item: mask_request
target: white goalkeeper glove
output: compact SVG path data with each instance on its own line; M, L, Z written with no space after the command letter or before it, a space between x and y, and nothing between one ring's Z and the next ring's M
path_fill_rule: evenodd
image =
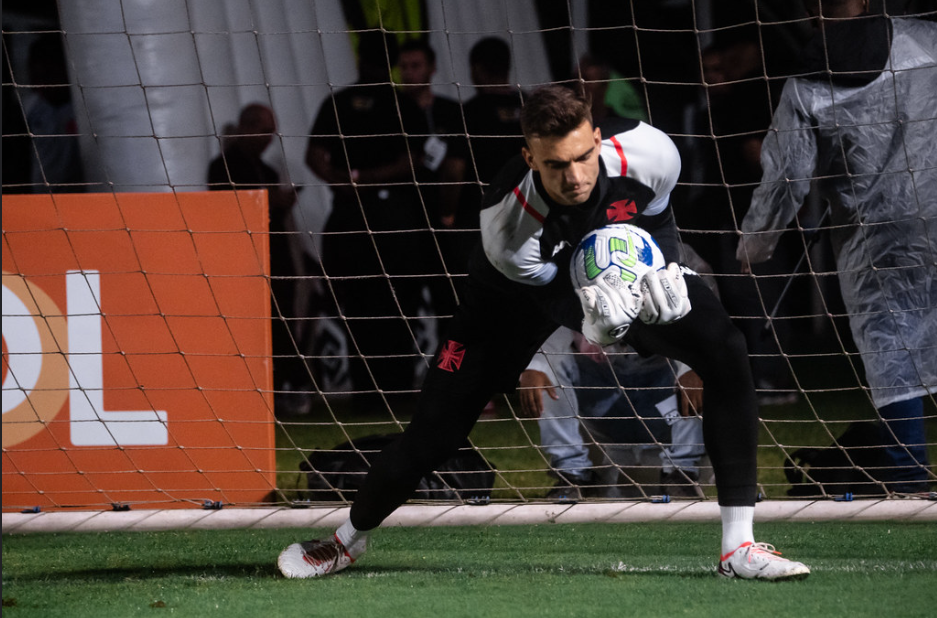
M677 321L690 312L691 306L682 269L677 263L670 263L665 269L649 272L642 278L641 288L643 296L643 301L640 313L641 321L648 324L667 324Z
M582 306L584 314L582 333L590 342L600 345L607 345L617 342L625 335L633 320L637 317L641 307L641 295L639 285L626 282L609 272L604 278L596 279L594 285L586 286L577 290Z

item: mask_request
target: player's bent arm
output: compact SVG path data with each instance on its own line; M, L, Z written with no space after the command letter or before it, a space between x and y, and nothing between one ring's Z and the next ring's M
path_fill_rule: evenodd
M703 384L702 380L696 372L683 365L688 370L683 373L678 373L677 382L677 386L679 394L679 411L682 417L697 416L702 414L703 410Z
M545 391L549 397L555 400L560 399L554 386L544 372L528 369L521 373L518 388L519 398L523 415L530 418L539 418L543 411L543 403L542 396Z
M534 286L545 286L554 280L559 269L554 262L543 259L540 252L540 238L542 234L542 223L519 206L514 194L505 196L501 202L483 209L480 214L482 246L489 261L495 268L510 280Z
M412 164L410 159L406 153L401 153L396 159L384 165L368 169L364 169L359 171L356 181L361 184L378 184L409 180L412 178Z

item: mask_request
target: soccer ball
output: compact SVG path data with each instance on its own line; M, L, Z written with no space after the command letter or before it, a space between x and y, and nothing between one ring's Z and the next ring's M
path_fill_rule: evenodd
M634 284L638 286L646 273L650 271L656 271L666 267L665 259L657 243L647 231L629 224L613 224L588 233L582 240L573 255L571 263L571 276L574 287L580 289L586 286L601 284L621 290Z
M647 273L666 268L665 258L655 240L644 230L628 224L615 224L591 232L584 237L574 252L570 266L572 282L582 304L584 318L581 332L589 341L601 345L608 345L622 339L633 321L643 310L645 295L644 285Z

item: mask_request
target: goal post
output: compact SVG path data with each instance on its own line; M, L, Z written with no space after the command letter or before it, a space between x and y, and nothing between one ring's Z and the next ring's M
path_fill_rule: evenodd
M78 0L59 3L56 15L19 8L4 13L3 404L3 516L20 511L202 508L347 509L380 441L408 425L423 375L440 350L442 326L455 307L477 225L446 222L445 214L477 205L493 146L519 137L472 128L467 109L480 91L469 61L478 42L497 38L510 53L497 93L518 100L541 84L561 83L593 89L604 103L595 114L632 114L667 132L682 155L682 172L671 198L677 226L748 341L760 404L759 499L788 505L889 499L887 447L910 456L937 455L936 386L921 368L922 411L896 423L923 422L923 443L907 444L882 424L850 320L834 255L842 226L824 216L823 173L795 180L810 191L770 262L751 273L740 271L735 252L742 223L762 174L759 153L786 83L803 73L790 61L811 37L811 25L798 2L739 0L730 12L720 2L640 3L420 0L244 0ZM579 501L602 522L641 505L634 513L703 513L716 502L712 470L697 453L692 475L663 480L681 422L668 398L678 377L674 366L666 385L570 381L566 366L589 367L590 353L567 346L540 355L561 400L574 403L560 420L574 423L563 439L588 457L593 483ZM543 424L526 416L517 392L491 400L455 463L425 480L411 502L436 517L448 507L471 519L479 502L496 506L503 517L547 517L562 473ZM364 135L354 126L317 134L331 97L357 87L362 39L380 32L398 129ZM417 136L405 131L407 78L392 49L415 41L429 44L436 68L415 84L451 101L456 128L429 123ZM404 175L373 183L366 168L324 173L313 146L325 143L350 157L364 145L378 151L398 138L408 146ZM238 182L230 144L266 139L262 160L266 182ZM872 9L933 23L937 13L914 3L874 2ZM344 243L368 257L336 270L323 256ZM336 225L332 214L349 205L367 224L361 229ZM270 111L274 126L258 129L243 113L251 105ZM407 205L406 225L378 213L383 204ZM914 498L933 499L934 469L921 465L926 476ZM933 354L926 342L907 340L902 349L918 360ZM346 299L380 288L370 314ZM599 418L587 419L605 391L621 394ZM934 169L910 164L889 173L922 179ZM211 161L218 160L230 182L209 182ZM639 362L633 350L607 355L608 360ZM447 166L455 152L465 153L462 168ZM918 73L891 68L898 82ZM937 128L934 115L910 124ZM407 263L408 255L426 256L426 264ZM517 106L496 109L506 121Z

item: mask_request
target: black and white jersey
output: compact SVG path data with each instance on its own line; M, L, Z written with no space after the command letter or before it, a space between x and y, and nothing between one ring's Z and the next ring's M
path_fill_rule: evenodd
M545 192L538 173L531 170L520 156L511 160L493 181L482 204L481 219L482 246L489 262L509 280L535 286L546 286L552 282L560 270L568 271L570 252L588 232L612 223L628 223L644 228L654 236L668 262L679 261L676 230L669 207L670 194L676 184L680 171L680 157L675 145L664 132L637 120L614 119L599 126L602 134L598 179L592 194L584 204L573 206L555 204Z

